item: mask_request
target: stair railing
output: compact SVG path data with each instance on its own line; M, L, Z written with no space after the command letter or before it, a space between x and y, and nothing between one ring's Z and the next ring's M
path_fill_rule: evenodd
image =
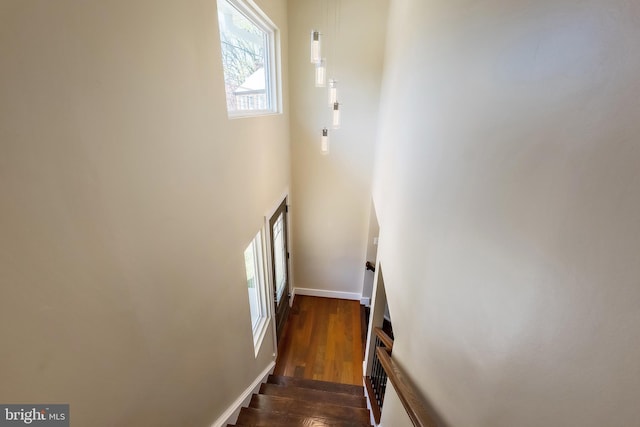
M397 363L392 358L389 352L382 348L376 348L377 356L382 366L393 386L411 421L415 427L436 427L437 425L432 415L428 412L427 408L423 403L417 391L409 379L404 373Z
M392 358L393 340L381 328L374 328L375 338L375 348L372 365L371 376L365 378L365 384L376 424L380 423L380 417L388 379L391 383L405 409L409 418L415 427L437 427L436 422L421 399L416 389L400 367Z
M391 354L393 346L393 339L386 334L381 328L375 327L373 331L375 335L375 350L373 354L373 358L371 368L371 375L365 378L365 382L370 400L375 421L379 423L388 377L387 373L384 368L380 359L379 350L389 356Z

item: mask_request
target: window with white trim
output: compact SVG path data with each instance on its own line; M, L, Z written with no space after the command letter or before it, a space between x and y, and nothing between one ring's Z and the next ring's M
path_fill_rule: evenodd
M244 251L245 266L246 272L248 296L252 328L254 341L255 352L256 356L266 331L268 322L268 317L266 284L264 270L264 263L262 241L262 233L259 232Z
M229 117L240 117L279 112L278 73L278 59L276 50L278 30L265 14L251 0L218 0L218 17L227 108Z

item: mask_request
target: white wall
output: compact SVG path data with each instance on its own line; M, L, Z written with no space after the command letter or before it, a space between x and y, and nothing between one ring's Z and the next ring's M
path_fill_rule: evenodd
M336 32L334 7L338 1L297 0L289 2L291 93L292 182L292 224L294 285L299 288L355 293L358 297L362 291L367 240L373 161L386 24L387 0L342 0L339 22ZM339 100L342 104L342 127L337 131L330 131L331 149L330 155L322 156L320 149L321 128L331 125L327 89L314 88L314 67L309 60L309 35L311 30L319 28L324 34L324 51L328 56L329 70L339 81Z
M72 425L111 426L209 426L274 358L270 332L258 357L254 358L243 256L244 249L263 223L263 216L289 184L288 89L285 82L285 115L228 121L225 106L215 1L4 1L0 7L0 327L0 401L7 403L70 403ZM285 0L258 0L282 32L284 77L287 82L287 14Z
M638 419L640 340L640 191L640 3L620 0L494 1L405 0L392 2L374 192L381 233L378 257L382 264L395 335L394 357L410 372L422 392L451 426L521 427L534 426L633 426Z

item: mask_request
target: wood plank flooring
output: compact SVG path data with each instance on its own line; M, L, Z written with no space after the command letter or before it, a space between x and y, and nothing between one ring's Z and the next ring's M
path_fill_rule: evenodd
M360 305L358 301L302 296L296 296L280 342L274 375L279 375L357 385L362 385L362 355Z

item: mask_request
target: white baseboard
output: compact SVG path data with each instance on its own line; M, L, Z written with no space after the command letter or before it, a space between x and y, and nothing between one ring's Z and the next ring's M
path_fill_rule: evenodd
M275 367L275 361L271 361L265 369L242 394L237 398L217 420L213 423L211 427L223 427L229 424L235 424L240 412L241 408L249 404L253 394L258 392L261 384L267 381L268 377L273 371Z
M360 298L360 304L366 306L366 307L370 307L370 298L368 297L364 297Z
M362 297L359 293L346 292L325 290L318 289L300 288L294 288L294 295L301 295L340 299L353 300L361 301Z

